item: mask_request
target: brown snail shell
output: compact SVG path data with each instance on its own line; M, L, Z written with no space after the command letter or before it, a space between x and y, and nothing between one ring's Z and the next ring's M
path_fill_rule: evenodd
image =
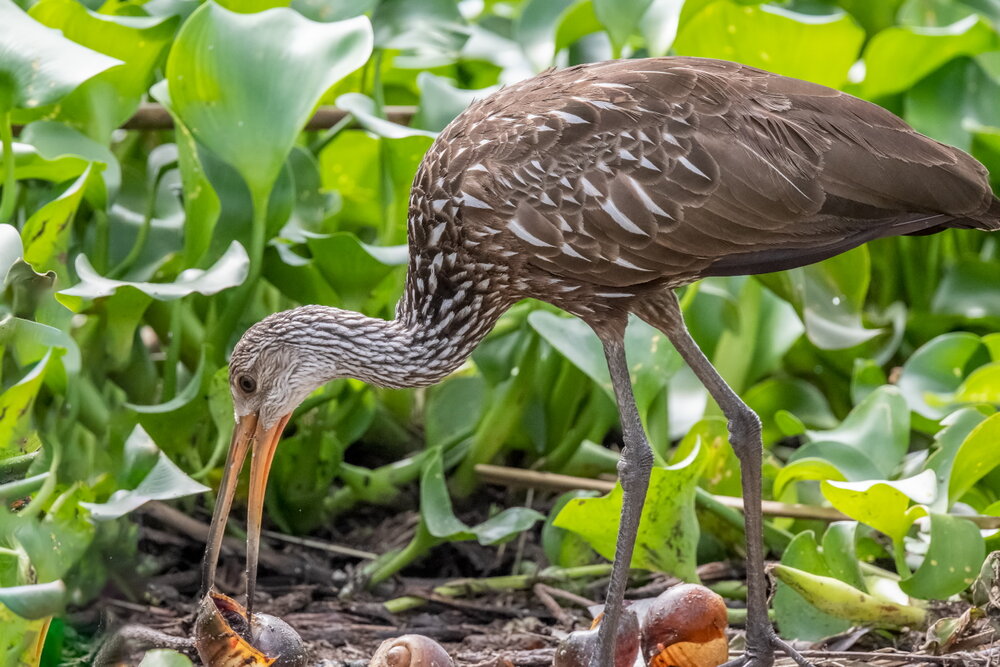
M555 653L553 667L588 667L597 650L598 627L603 618L603 614L598 616L589 630L577 631L571 633L561 642ZM638 618L633 610L625 608L617 630L614 660L614 667L632 667L639 653L640 645L640 632Z
M453 667L454 663L443 647L431 638L416 634L409 634L397 638L385 640L379 647L370 662L368 667Z
M254 613L252 628L248 621L245 609L233 599L219 593L211 592L202 599L194 630L196 648L201 659L207 667L299 667L305 665L305 651L301 638L285 621L267 614Z
M692 584L681 584L668 589L655 599L647 611L642 630L643 655L649 667L714 667L728 661L728 640L725 633L728 624L726 607L722 597L703 586Z

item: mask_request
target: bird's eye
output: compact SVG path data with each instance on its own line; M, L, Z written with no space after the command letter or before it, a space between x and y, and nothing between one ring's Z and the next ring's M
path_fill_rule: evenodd
M256 381L250 375L241 375L237 378L237 382L242 391L248 394L253 393L257 387Z

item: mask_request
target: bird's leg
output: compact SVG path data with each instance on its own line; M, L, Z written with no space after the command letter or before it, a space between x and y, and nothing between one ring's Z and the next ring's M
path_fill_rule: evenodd
M688 332L677 299L672 291L664 295L662 312L640 312L642 317L665 333L677 351L703 384L717 403L728 420L731 444L740 462L745 520L747 587L746 653L743 657L725 664L735 666L767 667L773 664L775 649L781 650L802 666L811 664L777 636L768 618L766 581L764 563L762 502L762 451L761 424L759 418L728 385L704 354Z
M623 434L624 448L618 464L619 477L623 488L622 511L613 566L604 611L604 618L599 626L597 655L592 659L592 667L611 667L614 663L616 633L621 616L634 545L653 463L653 455L641 423L633 394L625 353L623 331L611 339L601 335L617 402Z

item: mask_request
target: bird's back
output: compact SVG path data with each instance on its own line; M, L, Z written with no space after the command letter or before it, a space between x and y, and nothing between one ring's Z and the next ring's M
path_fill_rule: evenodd
M1000 208L990 189L985 168L966 153L923 136L884 109L835 90L724 61L680 57L607 62L551 71L507 88L471 106L440 135L418 173L411 202L411 250L431 256L443 248L475 256L498 258L507 270L535 286L624 296L653 288L683 284L705 276L768 272L815 262L881 236L928 233L949 227L1000 228Z

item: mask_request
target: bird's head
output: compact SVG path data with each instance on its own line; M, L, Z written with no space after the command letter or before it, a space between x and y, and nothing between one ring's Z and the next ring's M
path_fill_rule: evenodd
M283 430L295 409L311 392L336 375L328 359L320 360L314 348L302 340L310 318L308 312L287 311L269 317L249 328L235 347L230 360L229 379L236 421L210 530L208 547L203 565L203 586L206 592L212 587L219 552L238 477L248 452L252 452L248 506L247 545L248 603L252 605L252 599L263 504L269 470Z

